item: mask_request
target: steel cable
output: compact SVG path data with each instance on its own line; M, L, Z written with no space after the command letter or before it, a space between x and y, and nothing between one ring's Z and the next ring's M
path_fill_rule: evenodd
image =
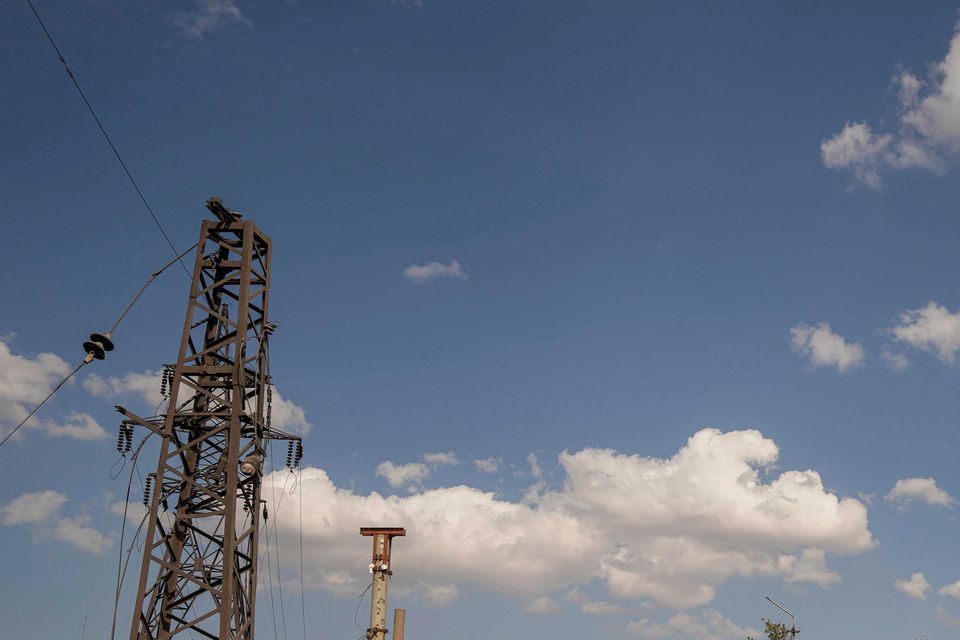
M176 256L178 252L166 231L146 199L140 187L132 175L117 148L110 137L92 105L83 91L73 72L67 63L63 54L50 33L31 0L26 1L56 54L96 123L100 131L110 147L131 184L166 242ZM176 259L180 263L189 278L191 274L178 255Z

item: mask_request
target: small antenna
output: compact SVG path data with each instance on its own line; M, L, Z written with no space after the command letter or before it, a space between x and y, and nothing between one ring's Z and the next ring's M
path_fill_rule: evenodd
M796 640L796 635L800 632L796 625L796 617L791 612L768 596L765 596L767 600L786 614L790 616L792 621L791 628L787 631L790 633L792 640Z

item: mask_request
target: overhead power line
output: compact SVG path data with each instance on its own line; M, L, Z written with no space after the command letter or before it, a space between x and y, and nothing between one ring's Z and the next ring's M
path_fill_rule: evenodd
M31 0L26 1L63 66L112 151L156 226L175 255L179 254L163 226L145 197L143 192L131 173L116 146L110 137L92 105L66 61L64 56L50 33ZM177 258L188 277L191 275L189 270L179 258Z
M0 441L0 448L52 397L61 389L68 380L94 359L103 359L103 351L108 351L113 349L111 337L117 328L151 283L167 269L177 262L182 265L182 257L198 245L194 244L183 252L176 254L175 258L150 275L148 279L124 309L106 334L97 334L91 335L91 340L105 340L109 343L109 347L95 342L84 343L84 347L101 348L99 357L88 351L87 355L79 365L65 377L8 433Z

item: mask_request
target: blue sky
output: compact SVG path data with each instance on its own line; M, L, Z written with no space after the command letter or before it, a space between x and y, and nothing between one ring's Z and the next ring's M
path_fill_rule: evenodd
M960 151L960 46L957 5L945 3L727 3L344 1L323 3L202 0L143 6L109 0L47 1L36 5L177 247L191 245L211 194L255 220L274 239L272 367L291 427L306 432L303 482L307 638L352 638L354 609L366 572L367 540L351 534L360 519L400 519L412 534L397 544L393 605L407 607L410 635L472 639L548 633L559 638L734 638L776 614L764 594L791 605L807 635L868 635L883 640L948 637L960 622L960 567L953 550L960 479L955 464L960 301L955 276L957 155ZM82 356L80 344L89 332L105 330L149 273L169 259L168 252L24 3L13 3L1 24L0 210L6 235L0 329L0 433ZM0 538L5 547L0 613L9 634L29 639L77 635L92 595L85 635L102 638L109 629L123 482L110 480L118 401L145 412L159 385L153 373L175 357L188 282L173 269L155 283L116 334L118 349L63 390L19 437L1 449ZM301 637L295 497L278 516L288 636ZM266 584L258 610L260 638L275 635ZM121 599L120 628L127 628L131 604ZM546 536L559 523L570 538Z

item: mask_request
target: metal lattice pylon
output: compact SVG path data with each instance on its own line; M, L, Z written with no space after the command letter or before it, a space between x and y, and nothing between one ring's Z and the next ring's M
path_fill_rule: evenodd
M267 439L300 440L269 427L270 384L267 345L273 326L268 322L271 240L251 222L225 209L219 199L210 199L207 206L219 219L202 223L178 359L164 382L170 397L166 414L157 420L145 420L118 406L127 419L163 436L156 470L130 640L160 640L188 633L216 639L253 639L254 633L261 480Z

